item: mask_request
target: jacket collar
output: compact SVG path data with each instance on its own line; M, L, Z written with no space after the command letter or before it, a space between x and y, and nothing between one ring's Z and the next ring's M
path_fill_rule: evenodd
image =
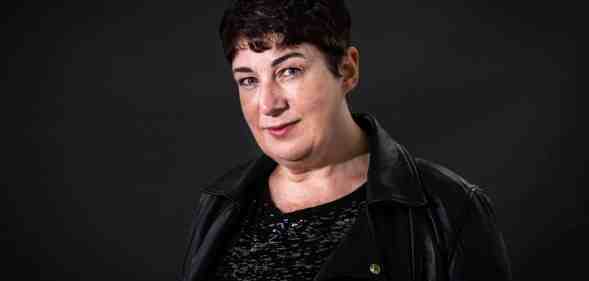
M363 130L369 141L370 158L367 182L367 203L386 201L390 201L409 206L420 206L427 203L413 159L403 147L391 138L387 132L383 129L373 116L365 113L354 113L353 117L355 121ZM267 178L276 166L276 162L263 153L258 158L234 168L211 185L203 188L202 192L207 194L223 196L241 205L252 192L245 192Z

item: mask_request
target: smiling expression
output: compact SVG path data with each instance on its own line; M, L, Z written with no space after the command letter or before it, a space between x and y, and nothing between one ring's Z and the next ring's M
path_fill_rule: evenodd
M314 152L323 150L331 143L335 143L334 137L337 124L343 110L347 110L345 95L351 89L342 78L336 77L329 71L324 57L320 50L311 44L303 43L295 46L280 48L275 47L261 52L255 52L248 48L239 49L232 63L233 75L238 87L241 107L246 121L257 143L265 154L278 161L296 161L304 159Z

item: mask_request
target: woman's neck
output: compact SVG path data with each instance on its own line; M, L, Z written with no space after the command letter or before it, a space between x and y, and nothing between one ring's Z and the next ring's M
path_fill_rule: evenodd
M293 165L285 165L279 164L270 176L269 181L272 197L278 207L282 206L286 210L294 210L326 203L349 194L366 181L369 161L369 147L367 138L360 127L355 123L350 114L342 130L333 140L338 141L325 146L326 150L314 154L315 158L309 159L304 163Z

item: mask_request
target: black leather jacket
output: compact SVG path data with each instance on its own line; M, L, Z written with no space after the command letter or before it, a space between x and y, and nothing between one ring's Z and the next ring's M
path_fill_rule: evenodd
M393 140L371 115L354 113L354 119L368 136L371 154L367 182L367 207L348 234L325 262L314 281L337 280L510 280L510 270L506 250L501 233L497 228L490 200L481 189L445 168L427 161L412 158L404 148ZM206 276L213 271L214 260L239 220L252 193L247 191L256 180L269 175L276 163L265 155L233 169L202 190L200 199L195 211L189 238L189 242L180 276L182 281L209 280Z

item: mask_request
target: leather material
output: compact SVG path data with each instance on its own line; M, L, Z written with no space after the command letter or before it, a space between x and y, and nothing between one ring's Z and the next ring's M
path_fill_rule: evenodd
M335 280L511 280L510 266L503 238L496 226L495 217L490 200L483 190L443 167L428 161L414 158L399 144L392 139L373 117L367 114L353 114L354 119L366 134L369 140L371 154L366 189L367 207L348 234L328 258L314 280L318 281ZM263 155L257 158L234 168L202 190L199 202L195 209L184 262L178 279L185 281L209 280L215 260L237 223L245 213L244 208L254 192L247 192L261 186L258 181L265 180L276 166L275 161ZM380 264L381 272L375 275L368 270L371 264Z

